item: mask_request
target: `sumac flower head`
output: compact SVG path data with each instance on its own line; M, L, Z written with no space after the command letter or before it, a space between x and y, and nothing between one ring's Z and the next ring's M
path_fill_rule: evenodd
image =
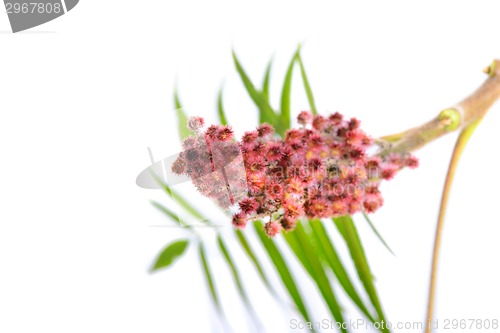
M206 131L205 135L206 139L211 141L216 140L217 136L217 133L219 129L219 126L217 125L211 125Z
M360 126L360 122L359 120L355 118L351 118L348 123L348 129L350 130L354 130L359 128Z
M274 129L271 125L267 123L263 123L257 128L258 136L262 138L270 135L274 133Z
M303 126L307 126L306 125L311 123L312 119L313 118L311 113L308 111L304 111L300 112L297 118L298 123Z
M186 163L184 159L182 158L177 158L172 165L172 172L176 173L177 174L181 174L185 173L186 169Z
M288 130L285 135L286 139L287 140L291 140L302 139L303 135L303 131L302 131L299 129L290 129L292 130Z
M284 151L281 143L279 142L270 142L267 148L267 152L266 156L269 161L279 161L284 155Z
M223 126L217 130L216 135L217 140L220 141L224 142L232 140L233 136L233 130L228 126Z
M335 113L329 116L328 118L332 123L333 125L337 125L341 123L343 119L343 115L338 112L335 112Z
M257 131L249 131L244 134L242 138L242 142L247 144L249 143L253 143L257 140L258 136L259 136Z
M382 167L381 172L381 178L383 178L385 180L391 180L395 176L398 171L399 168L397 164L389 163Z
M201 117L190 117L187 125L190 130L194 132L198 130L203 127L204 123L204 119Z
M232 224L238 228L244 228L249 221L267 219L263 229L270 238L284 230L289 231L294 229L298 220L303 217L314 219L337 217L362 211L373 213L383 205L383 198L379 188L381 181L391 179L404 167L414 168L418 167L418 159L412 155L395 153L385 155L373 152L374 141L361 129L359 120L346 118L338 112L328 116L314 115L302 110L297 119L301 127L288 130L283 140L274 135L274 127L264 122L256 130L245 133L240 142L234 141L233 131L230 126L212 125L202 132L204 121L198 117L190 117L188 126L195 134L185 139L182 146L183 150L171 168L174 173L188 175L200 193L217 202L223 209L236 208L237 212L232 216Z
M242 213L238 213L232 216L232 224L237 228L242 229L246 226L247 222L247 220L244 214Z
M315 116L313 122L312 121L313 128L319 131L324 130L327 125L328 125L328 120L324 117L320 115L316 115L318 116Z
M239 204L240 210L245 214L250 214L255 212L258 207L258 205L255 199L250 197L247 197L240 201Z
M184 150L188 150L196 147L197 141L195 137L193 136L189 136L182 142L182 146Z
M280 222L282 227L283 227L283 230L288 231L290 231L294 229L296 225L297 221L297 219L295 218L289 218L285 216Z
M419 162L417 158L414 156L408 156L405 160L405 166L410 167L408 168L414 169L418 167L419 166Z
M269 237L273 237L278 234L281 230L282 227L281 224L275 221L269 221L271 222L267 222L264 226L264 229L266 233Z

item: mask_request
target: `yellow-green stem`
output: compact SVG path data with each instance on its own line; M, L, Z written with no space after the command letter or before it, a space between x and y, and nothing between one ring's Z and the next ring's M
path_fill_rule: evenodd
M461 132L459 137L456 142L449 166L441 199L439 214L436 226L435 236L429 285L428 300L426 316L426 327L425 332L430 333L432 329L432 324L434 316L434 309L437 284L437 279L440 250L446 211L452 184L459 160L464 148L470 137L480 122L480 119L470 125Z

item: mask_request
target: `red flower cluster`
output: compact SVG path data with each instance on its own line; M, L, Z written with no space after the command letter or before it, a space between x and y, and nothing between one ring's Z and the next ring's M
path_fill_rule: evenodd
M302 127L288 130L283 140L275 136L273 127L268 124L262 124L254 131L246 132L240 142L233 142L233 132L229 126L211 125L204 134L199 131L204 121L200 118L189 119L189 126L196 134L183 142L184 150L172 166L172 171L178 174L186 173L201 193L217 201L225 209L237 203L240 211L232 216L232 224L239 228L244 228L248 221L267 217L270 221L265 224L265 231L270 236L276 235L281 229L292 230L300 217L317 218L335 217L358 212L363 210L369 213L376 211L384 203L379 189L380 181L392 179L400 169L407 166L413 168L418 167L418 161L413 155L393 154L384 157L367 154L367 149L373 145L373 140L359 128L360 122L354 118L345 120L339 112L326 117L319 115L314 116L303 110L297 120Z
M227 126L211 125L204 134L200 130L204 123L202 118L197 117L193 117L188 120L188 128L193 131L195 135L187 137L182 143L183 149L171 167L172 172L179 174L187 174L199 192L203 195L216 201L221 208L226 209L237 202L244 199L247 194L245 172L243 161L243 157L240 151L238 143L233 141L233 132L231 128Z

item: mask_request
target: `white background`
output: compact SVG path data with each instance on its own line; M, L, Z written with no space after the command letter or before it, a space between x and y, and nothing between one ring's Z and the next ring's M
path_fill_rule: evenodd
M134 177L150 163L146 147L151 146L157 160L177 152L178 148L172 93L176 81L188 113L206 116L208 123L215 120L215 99L219 86L224 83L227 114L238 134L256 125L256 111L246 95L234 69L230 50L234 48L254 81L260 83L268 59L274 58L272 101L277 107L282 78L297 44L303 43L303 57L321 113L337 111L361 118L365 130L374 136L394 133L425 121L470 93L486 78L481 70L500 54L500 2L420 1L414 4L398 1L303 1L97 1L83 0L68 15L24 33L11 34L6 14L0 14L0 265L0 332L211 332L220 332L200 272L195 247L169 270L151 276L147 271L159 250L170 241L187 236L181 229L151 227L168 223L149 203L149 199L165 200L161 193L137 188ZM437 313L439 319L500 319L498 193L498 154L500 107L495 105L468 145L458 170L447 217L440 272ZM404 172L383 187L386 205L372 218L397 255L389 255L361 219L357 219L389 321L423 321L433 235L440 193L455 136L446 137L418 152L421 168ZM273 304L251 270L242 273L255 305L262 313L267 332L287 332L291 316ZM240 333L250 329L220 256L210 251L233 330ZM308 108L299 77L295 75L293 112ZM319 319L326 315L311 295ZM245 258L234 243L234 257ZM304 282L307 294L315 288ZM349 315L359 316L348 307Z

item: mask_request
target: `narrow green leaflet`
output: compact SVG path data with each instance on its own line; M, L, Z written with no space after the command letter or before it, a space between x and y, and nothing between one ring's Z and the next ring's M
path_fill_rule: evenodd
M258 273L264 284L273 296L278 297L275 291L272 287L263 269L261 264L257 258L255 253L251 247L244 233L240 229L235 229L235 233L239 242L243 248L245 252L255 267Z
M218 96L217 102L217 106L219 121L222 125L227 125L227 118L224 110L223 101L223 87L221 86Z
M202 243L199 243L199 254L202 266L202 269L208 286L212 300L218 311L221 316L222 314L222 309L218 295L216 290L215 285L210 267L206 256L206 252Z
M164 213L167 216L174 222L181 227L186 228L190 228L190 226L183 223L175 213L163 205L155 201L151 201L151 204L160 211Z
M178 121L178 128L181 142L182 141L187 137L192 134L191 133L187 127L187 117L184 111L178 95L177 90L174 90L174 106L176 110Z
M188 240L179 240L174 242L170 244L165 248L163 250L156 259L154 264L150 271L154 272L158 270L166 268L173 264L176 259L183 255L189 243Z
M261 242L274 265L283 283L291 297L298 310L302 315L304 320L310 322L311 320L295 281L280 251L277 247L273 240L270 240L263 230L263 224L259 221L253 222L253 224ZM313 328L311 331L316 332Z
M332 242L321 220L315 220L310 222L310 226L312 230L312 235L324 260L330 267L334 273L343 289L344 289L346 293L357 306L360 310L370 321L375 322L375 320L365 304L363 302L355 288Z
M252 317L254 322L258 326L262 326L259 321L257 313L254 310L247 293L243 285L240 274L235 264L234 260L233 260L225 243L220 235L218 235L217 240L218 246L222 253L224 258L230 269L239 294L244 303L247 310Z
M269 92L270 80L270 74L272 66L272 59L271 59L268 64L265 74L263 84L262 92L268 104L270 103L269 100L269 96L270 96Z
M294 67L300 47L299 45L299 50L297 50L292 59L287 70L283 85L281 97L281 113L280 115L282 124L287 129L291 127L291 88L293 72Z
M342 314L342 311L335 296L334 292L323 266L319 259L320 257L316 250L313 246L301 222L298 222L296 226L295 230L286 235L287 240L289 239L293 239L293 241L288 243L306 268L312 278L315 282L333 317L338 323L344 323L345 321ZM341 325L341 332L347 332L347 329Z
M236 55L233 50L233 58L236 68L245 87L249 95L258 108L260 112L259 123L267 122L275 127L281 128L281 124L279 123L279 119L267 101L263 93L259 92L255 87L246 73Z
M373 223L369 217L365 212L362 212L363 215L365 219L369 225L372 230L380 241L386 248L391 254L395 256L395 254L392 250L388 244L381 235L378 231Z
M314 270L305 253L295 233L296 232L283 232L283 236L292 250L299 260L304 268L313 279L315 274ZM300 225L300 222L296 223Z
M386 322L380 301L375 287L373 281L373 276L371 271L360 239L352 218L349 216L338 217L333 219L340 233L344 239L354 263L359 277L370 299L370 300L376 311L378 316L378 320ZM383 332L389 332L388 328L384 326Z
M210 224L209 220L205 220L205 218L200 211L195 208L183 197L174 190L172 189L166 184L157 179L160 183L163 188L168 195L181 206L189 213L194 217L205 223Z
M297 54L297 60L299 64L301 72L302 79L303 81L304 87L312 113L315 115L317 114L317 110L314 99L313 93L306 73L302 59L300 55L300 51Z

